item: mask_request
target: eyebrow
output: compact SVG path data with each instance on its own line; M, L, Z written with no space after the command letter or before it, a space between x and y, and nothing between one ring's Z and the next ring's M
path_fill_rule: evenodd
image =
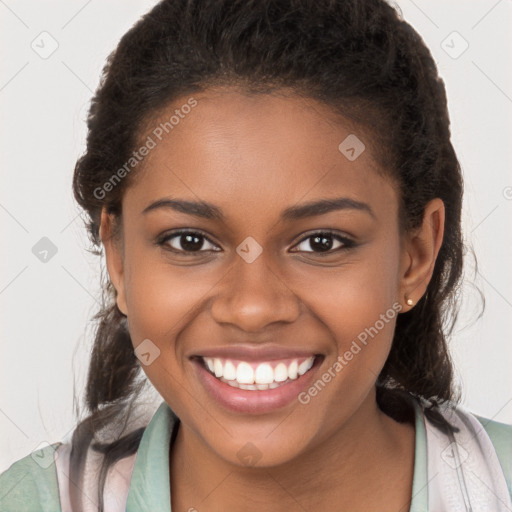
M371 208L368 204L352 199L344 197L323 199L287 208L281 213L281 219L287 221L296 220L320 215L339 210L356 210L366 212L375 219L375 215ZM180 199L168 198L162 198L152 203L143 210L142 214L146 214L152 211L163 208L172 210L206 219L224 221L225 217L222 209L210 203L203 201L192 201Z

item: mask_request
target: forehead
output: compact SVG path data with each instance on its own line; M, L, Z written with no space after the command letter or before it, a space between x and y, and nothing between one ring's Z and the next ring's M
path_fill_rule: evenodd
M368 135L361 129L333 114L329 107L314 100L291 95L273 94L247 94L231 90L213 89L183 97L162 109L146 127L141 138L142 142L152 140L151 147L143 161L137 177L125 194L125 200L141 211L151 202L166 196L208 201L220 206L227 216L253 213L271 217L287 206L316 199L344 196L356 200L373 203L377 210L396 201L395 187L384 177L372 153L374 149ZM182 106L196 103L191 109Z

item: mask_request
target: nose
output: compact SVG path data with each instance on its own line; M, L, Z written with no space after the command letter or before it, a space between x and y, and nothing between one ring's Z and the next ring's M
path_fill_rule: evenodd
M255 261L249 263L240 258L235 263L222 281L221 288L211 305L211 313L215 321L221 324L232 324L245 331L254 332L264 329L267 325L275 323L292 323L300 316L300 300L287 284L279 272L271 268L264 256L260 255Z

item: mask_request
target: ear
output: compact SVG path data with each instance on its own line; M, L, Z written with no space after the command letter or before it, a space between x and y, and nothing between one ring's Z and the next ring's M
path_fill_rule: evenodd
M124 279L124 268L122 244L119 239L114 236L113 216L107 213L105 208L103 208L101 214L99 234L105 249L106 263L111 282L116 290L116 300L119 310L125 315L127 315L126 299Z
M401 293L400 302L404 301L404 312L410 309L414 306L407 305L406 300L411 299L415 305L425 293L433 273L435 263L442 244L444 232L445 210L443 201L439 198L435 198L428 203L425 209L422 223L420 227L405 235L406 239L403 245L401 268Z

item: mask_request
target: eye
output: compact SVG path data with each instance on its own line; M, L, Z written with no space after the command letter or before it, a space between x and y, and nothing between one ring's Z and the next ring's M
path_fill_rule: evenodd
M180 253L188 253L214 251L219 251L220 249L215 245L203 234L201 232L188 230L180 230L180 231L169 233L161 237L157 242L158 245L164 247L165 249ZM203 248L208 244L212 247Z
M180 230L163 235L157 242L157 244L167 250L178 253L198 253L211 251L218 252L222 250L208 239L206 235L199 231L187 230ZM295 247L300 251L304 252L323 253L331 253L350 248L355 247L355 243L348 238L329 231L320 231L309 235L301 240ZM308 244L310 250L305 249Z
M319 231L308 236L302 239L300 243L294 247L297 247L304 252L331 253L350 248L355 247L355 244L352 240L329 231ZM300 249L301 244L305 247L308 245L312 250L307 250L304 248ZM337 242L339 245L333 248Z

